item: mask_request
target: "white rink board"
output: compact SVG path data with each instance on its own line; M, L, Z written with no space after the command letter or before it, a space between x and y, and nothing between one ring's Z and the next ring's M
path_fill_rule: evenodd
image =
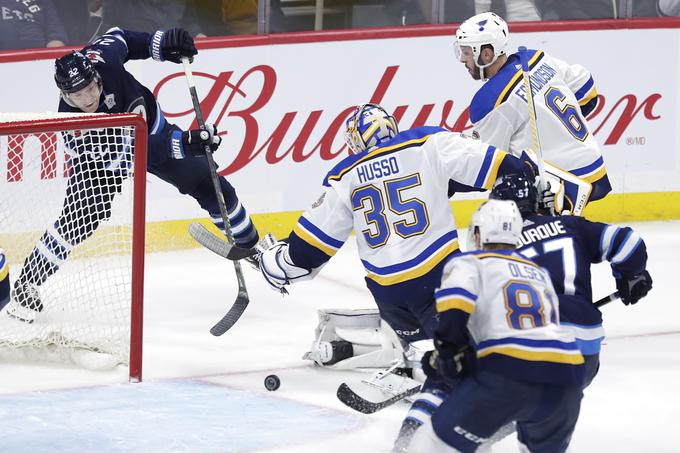
M193 67L206 118L227 134L215 159L232 174L227 175L252 213L304 210L317 196L323 176L346 152L342 147L341 122L347 115L351 106L371 100L382 103L388 110L405 109L400 128L409 128L422 111L420 123L456 125L479 84L470 79L463 67L454 60L451 36L417 37L255 46L202 50ZM680 53L678 29L645 29L516 33L511 36L511 49L521 45L540 49L571 63L580 63L592 71L599 93L604 96L604 107L589 123L604 148L604 155L616 193L679 191L680 185L678 114L679 58L668 57ZM57 109L57 91L52 82L53 60L2 63L0 91L3 111L43 111ZM194 118L181 66L148 60L128 62L128 68L140 81L155 91L168 120L186 129ZM155 178L150 178L148 221L191 218L204 215L195 202L187 197L177 197L176 190ZM640 64L641 55L646 62L663 61L663 71L651 63Z

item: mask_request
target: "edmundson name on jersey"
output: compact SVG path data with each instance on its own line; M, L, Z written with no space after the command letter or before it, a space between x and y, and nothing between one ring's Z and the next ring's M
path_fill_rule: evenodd
M525 246L537 241L548 238L558 236L562 234L566 234L566 231L560 219L551 222L524 229L520 238L522 245Z

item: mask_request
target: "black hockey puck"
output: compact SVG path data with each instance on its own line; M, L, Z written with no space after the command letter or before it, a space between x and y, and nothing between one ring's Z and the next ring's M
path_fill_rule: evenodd
M271 374L273 375L269 375L265 378L264 383L265 388L269 391L273 391L277 390L280 386L280 381L279 376Z

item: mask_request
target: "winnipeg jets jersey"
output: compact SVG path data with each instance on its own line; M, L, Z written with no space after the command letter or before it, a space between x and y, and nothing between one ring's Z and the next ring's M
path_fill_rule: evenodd
M481 189L489 189L500 174L524 171L527 167L518 160L501 150L475 139L450 132L438 127L420 127L400 133L381 148L347 157L327 174L322 195L300 218L290 238L290 255L296 265L308 268L320 266L338 251L354 228L356 233L359 255L369 278L381 285L391 285L420 277L428 272L449 255L458 250L458 236L447 193L450 180Z
M519 253L535 262L548 270L553 284L560 300L560 316L563 324L573 332L582 353L589 355L599 353L601 343L605 335L600 311L593 305L590 264L606 261L610 262L614 275L631 278L643 272L646 267L647 258L646 245L640 236L630 228L589 221L583 217L531 215L525 218Z
M544 160L593 184L593 193L602 192L597 185L606 185L604 195L611 189L606 178L606 170L599 145L589 129L581 109L585 106L594 104L597 94L592 77L586 69L579 65L570 65L539 50L529 50L529 67L541 148ZM507 63L475 94L470 106L470 117L476 131L482 140L517 155L525 148L534 148L527 104L527 96L518 54L508 55Z
M149 33L128 31L117 28L112 28L92 43L82 49L81 53L89 58L101 76L103 85L103 90L100 100L100 104L96 112L101 113L137 113L143 116L147 122L149 134L153 135L163 127L165 120L151 91L140 83L125 69L124 64L129 60L150 58L149 39ZM71 106L61 99L59 105L59 112L81 112L78 108Z
M437 340L459 346L470 343L465 333L467 329L475 346L480 368L486 368L516 379L534 382L578 384L582 378L584 360L571 333L559 324L559 302L547 271L536 264L513 251L482 251L465 254L451 259L444 268L441 287L435 291L436 309L439 315L439 322L434 336Z

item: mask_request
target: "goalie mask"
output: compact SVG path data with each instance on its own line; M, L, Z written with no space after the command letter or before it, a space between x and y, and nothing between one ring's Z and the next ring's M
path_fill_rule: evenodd
M467 242L469 251L481 249L485 244L504 244L518 246L523 226L523 221L518 208L515 202L510 200L502 200L490 199L481 205L473 215L471 223L469 227ZM476 242L475 233L479 233L479 246Z
M93 64L87 57L80 52L75 51L55 60L55 73L54 77L56 85L60 89L62 97L66 103L87 113L92 113L97 110L102 89L102 81L100 76Z
M475 65L479 68L481 80L487 80L484 73L484 69L491 65L502 55L507 54L509 33L507 24L501 17L494 13L490 12L486 12L474 16L468 19L460 25L456 32L456 40L454 44L454 49L458 60L464 63L466 54L471 54ZM494 56L491 62L483 65L480 61L480 57L483 45L490 45L494 51Z
M358 106L352 114L346 121L345 141L352 153L356 154L366 151L371 151L383 145L398 134L398 127L394 117L388 114L383 108L378 105L369 103Z

